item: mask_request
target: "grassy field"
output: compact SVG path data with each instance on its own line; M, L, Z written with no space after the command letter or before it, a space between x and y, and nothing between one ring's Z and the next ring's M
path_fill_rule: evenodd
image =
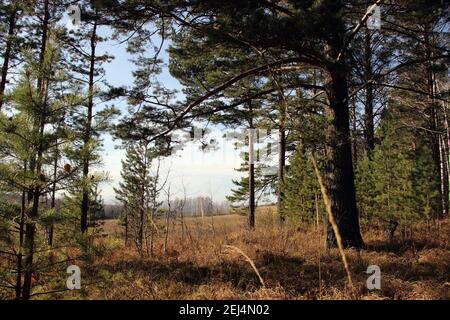
M55 299L359 299L450 299L450 257L449 244L450 224L447 219L438 226L418 226L411 237L405 239L398 237L389 243L382 232L364 231L366 249L361 251L350 250L346 251L355 288L352 292L346 285L346 276L338 250L325 250L324 245L324 228L287 227L280 230L272 210L260 209L257 215L257 226L255 231L248 231L245 226L245 217L233 215L186 219L186 232L182 239L179 223L171 226L167 252L163 251L163 234L158 235L153 256L141 257L130 247L124 247L123 231L115 219L103 222L102 235L96 243L98 251L90 260L76 261L82 271L82 290L65 291L35 297ZM381 290L369 291L366 287L366 270L369 265L378 265L381 269ZM251 264L238 250L226 246L235 246L249 257L260 274L263 282L258 277ZM63 271L60 275L64 280L65 275Z

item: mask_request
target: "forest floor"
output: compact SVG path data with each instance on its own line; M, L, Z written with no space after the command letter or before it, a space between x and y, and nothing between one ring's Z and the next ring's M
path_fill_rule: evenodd
M257 213L256 230L250 231L245 228L245 217L233 215L198 218L187 218L185 232L182 238L181 223L174 224L169 231L167 252L164 252L164 229L158 234L153 256L140 257L134 249L124 247L123 231L116 220L104 221L102 228L102 238L96 242L97 252L89 261L76 261L81 269L82 289L37 296L35 298L60 299L286 299L450 299L450 252L449 248L450 220L442 221L439 226L417 226L412 234L405 239L399 234L390 242L381 231L365 230L363 234L366 245L364 250L346 250L355 289L351 291L346 285L346 274L338 251L324 249L324 228L308 227L285 227L282 231L278 226L272 209ZM366 270L369 265L378 265L381 270L381 290L368 291L366 284L367 277ZM263 280L264 286L248 261L235 249L225 246L234 246L240 249L253 261ZM64 280L67 276L64 269L60 275Z

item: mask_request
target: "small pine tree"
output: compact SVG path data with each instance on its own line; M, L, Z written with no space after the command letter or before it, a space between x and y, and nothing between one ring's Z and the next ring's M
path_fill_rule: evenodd
M373 217L372 213L374 209L375 202L374 201L374 184L372 171L372 167L373 163L367 154L364 154L356 166L355 175L356 194L359 212L362 224L366 223L370 224Z
M400 128L394 124L392 112L384 115L379 129L380 143L375 147L371 160L366 157L361 160L356 171L357 195L361 212L368 222L374 222L389 228L394 224L407 226L430 215L437 206L438 191L436 181L433 177L434 170L429 148L425 140L419 135L404 128Z
M248 214L249 206L249 179L248 174L249 170L248 157L248 153L246 152L242 154L244 158L239 168L235 169L235 171L240 172L245 175L238 180L232 180L233 184L237 187L231 190L231 194L225 197L231 203L230 207L233 212L239 214L244 215ZM261 167L255 165L255 196L257 200L262 198L265 195L264 191L265 181L261 178L262 174Z
M421 219L431 219L439 216L440 212L440 194L439 190L440 186L437 172L439 171L433 160L431 148L430 149L431 143L426 139L421 139L414 145L414 165L412 171L412 183L413 193L415 197L415 210Z
M139 252L143 254L146 243L147 231L149 228L148 224L152 222L153 215L162 204L155 200L157 196L157 192L158 176L153 176L151 172L152 161L155 157L154 149L149 148L149 144L136 142L127 147L126 159L122 161L122 169L121 174L122 180L119 184L119 189L114 189L117 199L123 203L124 207L122 214L122 221L126 222L126 236L133 240ZM153 229L153 225L149 229ZM147 251L151 249L147 247Z
M303 144L300 144L295 152L286 172L284 187L285 194L284 205L284 215L288 218L297 221L308 223L314 222L316 219L317 210L322 211L316 206L319 206L318 195L320 195L320 191L311 161L308 157L308 152L306 148Z

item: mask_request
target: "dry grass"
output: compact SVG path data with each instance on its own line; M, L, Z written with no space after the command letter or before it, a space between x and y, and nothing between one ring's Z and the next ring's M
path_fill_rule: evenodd
M286 227L283 231L278 227L272 210L263 209L258 211L255 231L246 230L244 217L234 215L186 219L187 231L182 240L179 224L172 226L168 254L163 254L163 236L159 234L154 257L140 258L132 248L124 248L121 229L115 221L106 221L103 227L105 235L97 244L104 252L89 263L78 261L82 271L82 290L42 296L38 298L64 299L350 299L356 296L346 288L346 274L338 250L326 250L323 241L325 232L305 227ZM361 251L345 250L357 293L356 297L362 299L450 299L450 257L449 246L450 220L442 221L440 229L418 229L412 239L397 239L388 243L381 232L370 231L363 234L368 248ZM369 292L366 288L367 267L374 264L380 266L382 273L381 290ZM252 267L243 256L227 250L225 246L235 246L244 252L255 265L263 280L264 288Z

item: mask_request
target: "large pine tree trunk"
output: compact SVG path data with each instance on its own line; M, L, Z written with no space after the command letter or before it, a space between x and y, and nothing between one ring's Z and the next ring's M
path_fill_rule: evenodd
M331 202L331 208L338 226L344 247L353 247L360 248L364 245L360 232L359 220L356 203L355 187L350 135L347 74L344 66L340 65L334 65L329 67L329 72L331 80L327 88L327 93L330 104L329 113L329 121L327 133L327 156L328 170L327 183L328 191ZM327 246L332 247L337 246L336 238L331 225L329 225L327 235Z

